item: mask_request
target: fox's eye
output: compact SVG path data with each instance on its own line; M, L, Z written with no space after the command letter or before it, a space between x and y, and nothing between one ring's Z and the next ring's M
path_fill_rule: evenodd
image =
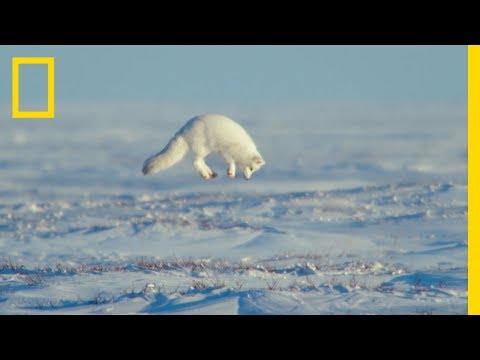
M253 167L250 167L250 171L253 171Z

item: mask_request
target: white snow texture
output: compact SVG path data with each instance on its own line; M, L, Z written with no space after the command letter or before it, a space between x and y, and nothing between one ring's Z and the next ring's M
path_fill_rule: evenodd
M192 168L192 154L166 171L145 178L140 171L144 159L163 148L186 120L209 109L179 104L135 104L59 105L55 120L0 121L0 314L465 314L467 310L467 176L466 105L445 104L360 105L355 103L269 107L225 107L214 110L238 121L253 138L266 163L249 181L228 178L224 161L211 155L206 161L219 177L203 181ZM9 119L5 109L0 109L0 119Z

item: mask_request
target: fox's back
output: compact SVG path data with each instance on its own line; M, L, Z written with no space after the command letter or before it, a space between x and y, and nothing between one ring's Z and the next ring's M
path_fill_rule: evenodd
M211 114L207 114L194 117L185 124L185 126L178 132L183 135L186 140L192 147L203 146L207 147L213 151L222 151L231 147L232 145L246 147L255 147L253 141L243 127L233 120L223 115Z

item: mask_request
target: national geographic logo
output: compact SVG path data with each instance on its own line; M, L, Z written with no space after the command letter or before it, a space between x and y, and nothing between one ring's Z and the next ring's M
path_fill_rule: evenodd
M54 118L54 107L55 103L54 98L54 57L12 57L12 118ZM27 65L31 66L38 65L47 65L47 111L20 111L20 96L19 81L20 65Z

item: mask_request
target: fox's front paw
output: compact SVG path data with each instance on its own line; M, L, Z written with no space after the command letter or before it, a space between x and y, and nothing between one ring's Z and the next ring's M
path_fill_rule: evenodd
M234 179L236 177L234 172L228 171L227 170L227 174L229 178Z

